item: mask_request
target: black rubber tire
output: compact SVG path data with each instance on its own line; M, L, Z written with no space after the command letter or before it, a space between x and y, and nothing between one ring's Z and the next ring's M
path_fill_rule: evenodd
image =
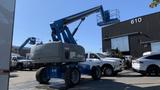
M74 67L75 68L68 68L65 70L64 77L66 87L68 88L72 87L76 85L80 82L80 78L81 76L80 72L78 68ZM74 75L75 75L75 76L74 77Z
M30 67L29 70L32 71L33 69L34 68Z
M28 67L31 72L33 69L33 63L31 61L29 66L30 67Z
M115 76L119 73L116 71L114 72L113 73L114 77Z
M158 76L160 72L160 70L158 66L154 66L153 64L153 66L149 66L146 71L147 75L150 76Z
M29 70L32 71L33 69L33 64L34 63L30 62Z
M112 76L114 73L113 68L108 66L107 66L103 68L103 72L104 76Z
M139 74L143 75L141 76L146 76L148 74L145 72Z
M48 83L50 79L51 78L47 77L47 68L45 67L41 67L41 68L37 70L36 75L36 80L41 84L48 84Z
M23 65L24 64L20 63L18 65L17 63L16 69L21 70L23 70Z
M14 67L10 67L10 70L11 72L14 71Z
M102 73L100 67L96 66L98 67L93 67L91 71L92 79L97 80L99 80L101 77Z

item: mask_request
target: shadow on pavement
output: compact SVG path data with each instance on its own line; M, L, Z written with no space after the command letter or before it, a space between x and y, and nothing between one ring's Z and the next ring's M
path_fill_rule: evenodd
M115 77L143 77L143 75L118 75Z
M145 88L141 87L135 86L132 85L119 82L115 82L114 80L109 79L93 80L90 78L82 78L80 83L74 87L67 90L160 90L160 84L156 86L148 87L143 87ZM62 82L58 83L49 83L51 84L44 87L43 85L41 88L39 86L39 89L45 88L45 90L66 90L64 83L65 82ZM146 84L154 84L152 83L143 83Z
M83 78L81 81L81 83L73 88L69 89L70 90L160 90L160 83L158 86L148 87L144 88L131 85L123 83L117 82L116 82L113 80L103 79L95 81L91 79L89 79Z

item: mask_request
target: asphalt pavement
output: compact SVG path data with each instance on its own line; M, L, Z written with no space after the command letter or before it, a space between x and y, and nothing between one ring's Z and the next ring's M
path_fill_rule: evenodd
M142 76L141 74L134 72L130 70L125 70L121 72L116 76L110 77L102 77L101 80L96 80L98 81L92 80L91 76L83 75L82 74L81 81L78 85L74 87L69 89L70 90L160 90L160 76L154 77ZM48 85L40 84L35 80L35 72L37 71L15 71L17 72L12 72L10 75L10 81L9 90L65 90L64 80L60 79L51 79L49 84Z

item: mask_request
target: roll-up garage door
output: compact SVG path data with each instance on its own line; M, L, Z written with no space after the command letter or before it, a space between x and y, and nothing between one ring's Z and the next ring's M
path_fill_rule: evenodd
M128 36L123 36L125 37L120 37L111 39L111 48L113 49L117 49L117 47L120 51L124 52L122 51L129 51L129 43Z
M151 43L151 50L154 52L158 52L159 51L160 53L160 42L153 42L155 43Z

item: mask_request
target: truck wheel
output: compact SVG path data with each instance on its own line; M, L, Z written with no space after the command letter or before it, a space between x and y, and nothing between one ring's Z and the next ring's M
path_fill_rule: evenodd
M113 73L114 77L115 76L119 73L116 71L114 72Z
M144 72L139 74L143 75L141 76L144 76L148 73Z
M32 71L33 69L33 65L30 61L29 70Z
M159 75L160 71L160 70L158 66L153 66L155 65L151 66L148 67L146 73L147 71L147 75L151 76L155 76Z
M14 67L10 67L10 71L14 71Z
M67 69L66 70L64 76L65 83L67 88L73 87L73 86L78 84L80 81L80 77L81 75L79 69L75 68L69 68Z
M18 70L23 70L23 64L17 64L17 66L16 66Z
M97 80L99 80L101 77L101 72L102 74L100 67L93 67L91 71L92 79Z
M45 67L41 67L41 68L37 70L36 75L36 80L41 84L48 84L48 83L50 79L47 75L47 68Z
M31 72L33 70L31 66L29 69Z
M104 67L103 72L105 76L112 76L113 74L113 68L111 67Z

